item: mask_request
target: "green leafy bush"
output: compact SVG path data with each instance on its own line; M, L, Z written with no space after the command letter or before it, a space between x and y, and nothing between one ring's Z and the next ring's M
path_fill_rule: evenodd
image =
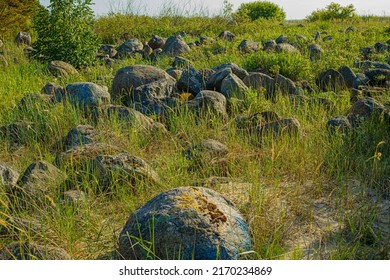
M98 40L93 31L94 19L94 15L90 5L92 5L92 0L51 0L48 9L42 9L34 18L33 27L37 34L38 38L34 45L39 57L47 61L56 60L61 60L71 64L76 67L79 67L91 64L93 62L95 54L98 48Z
M273 3L266 1L255 1L257 2L245 3L241 4L239 8L238 7L237 15L239 16L248 17L253 21L261 18L265 19L269 19L284 20L286 17L284 10L277 5Z
M320 9L312 12L307 18L309 21L326 20L345 20L354 18L357 16L355 12L355 8L352 4L345 6L343 6L337 3L332 2L332 3L328 5L325 9Z

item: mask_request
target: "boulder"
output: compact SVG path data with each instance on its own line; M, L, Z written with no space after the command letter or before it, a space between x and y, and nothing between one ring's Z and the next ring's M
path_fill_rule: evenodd
M154 50L158 48L163 49L164 46L166 42L166 39L161 37L157 35L153 35L151 39L149 40L148 45Z
M245 93L248 89L248 88L241 79L236 76L234 73L230 74L224 78L221 84L221 88L220 92L227 98L235 97L238 98L244 98L245 94Z
M251 88L259 92L263 91L263 88L265 91L265 96L268 100L274 97L275 89L275 80L269 76L265 74L261 73L258 73L254 72L256 73L251 73L246 77L245 77L243 81L246 86Z
M155 185L160 183L160 179L157 173L143 160L135 156L125 153L121 153L116 155L100 155L93 159L86 165L89 172L93 179L98 181L99 188L103 191L112 191L112 187L117 184L122 185L130 183L133 187L143 183L151 184Z
M337 131L347 132L347 131L351 129L351 124L349 120L346 116L337 116L328 120L327 124L326 125L327 129L331 132L334 133Z
M208 77L206 84L206 88L209 90L213 90L220 91L221 89L222 82L225 78L233 73L231 68L226 67L226 68L221 69L217 70L219 71L213 70L215 72Z
M228 41L232 41L234 40L236 36L232 33L229 31L224 31L220 33L218 37L223 40Z
M275 46L275 51L279 53L283 52L288 53L297 53L300 51L297 48L292 45L288 43L280 43Z
M68 100L72 105L83 109L87 109L96 108L103 104L110 104L110 95L108 91L102 87L96 84L89 82L78 82L76 83L70 84L66 86L65 95L61 96L62 95L56 95L57 101L63 101Z
M62 76L67 77L71 75L78 75L78 71L71 65L65 62L61 61L50 61L48 65L48 70L55 76Z
M295 84L292 80L287 78L280 74L277 74L275 77L275 86L280 90L283 95L296 94L297 92L297 88Z
M69 254L64 250L60 248L51 246L44 246L29 242L13 242L3 247L0 251L0 260L70 260L71 258Z
M276 44L289 43L289 40L287 35L281 35L275 40Z
M311 61L312 60L314 60L319 59L324 52L324 50L317 44L312 44L308 46L309 53Z
M213 190L199 187L182 187L161 193L131 214L120 234L118 252L123 259L135 259L140 260L151 259L173 259L196 260L237 259L240 253L250 250L251 242L247 224L235 206L226 198Z
M167 73L176 80L178 81L180 78L183 72L182 70L179 70L175 68L168 68L170 69L166 70Z
M95 130L92 126L88 125L79 125L75 127L74 127L69 131L67 135L63 140L63 146L65 151L66 151L76 146L87 144L90 144L96 142L97 138L97 134Z
M195 68L191 67L188 67L190 68L184 70L177 84L178 90L182 92L191 93L194 95L198 94L202 89L203 88L202 81L202 77L199 72Z
M227 155L229 151L226 145L223 144L213 139L206 139L186 150L184 154L188 159L198 161L198 160L202 160L206 162L210 162L213 158L219 158L223 157Z
M390 70L384 69L375 69L365 72L365 74L369 80L369 84L376 86L390 87Z
M222 94L218 92L214 91L207 90L203 90L195 96L195 98L186 104L190 110L195 112L200 115L209 114L214 114L219 115L226 118L226 106L227 104L226 97Z
M190 48L186 43L182 37L183 36L177 35L175 35L168 38L163 48L162 47L163 52L169 56L173 57L182 55L183 54L190 52Z
M112 88L112 96L113 100L120 101L125 105L129 105L133 102L142 101L151 98L156 98L167 97L175 91L176 80L163 70L152 66L142 65L135 65L122 68L118 70L113 81Z
M7 189L11 189L16 186L19 177L19 173L10 168L8 165L1 163L0 164L0 186L2 185Z
M8 140L11 147L19 147L19 146L27 144L31 139L35 139L37 136L37 132L35 129L35 124L32 122L26 121L22 120L24 121L19 121L0 127L0 138Z
M276 47L277 43L276 44L275 40L267 40L263 45L263 51L274 51Z
M348 88L352 88L355 80L357 76L356 75L350 67L346 66L341 66L338 71L339 71L342 76L344 80L345 84Z
M244 40L239 44L238 49L239 51L244 53L248 53L257 52L259 49L259 44L257 42L250 40Z
M113 58L116 57L117 53L118 53L117 50L116 50L114 45L106 44L102 44L99 49L99 52L103 52L105 54L109 56L109 58Z
M46 195L51 194L51 192L56 191L62 182L66 179L66 175L60 170L53 165L43 160L31 163L17 183L20 188L14 188L13 192L16 196L24 198L33 199L41 202L41 199Z
M356 125L363 121L368 119L372 117L379 116L384 114L385 120L390 121L390 113L386 109L383 104L379 103L378 101L374 99L369 97L364 98L359 100L354 103L347 113L347 116L352 125Z
M136 53L141 53L144 47L143 43L138 39L137 38L133 38L127 40L116 49L117 53L117 56L121 57L125 57L133 55Z
M320 74L316 80L317 86L323 91L333 91L337 92L339 89L343 89L345 86L345 82L343 77L340 72L332 68L331 68L320 73Z
M25 45L31 45L31 37L29 33L28 32L24 32L22 31L17 34L14 41L18 46Z
M63 192L60 197L60 200L62 204L68 205L77 206L81 205L85 203L87 198L85 193L83 191L79 190L69 190L64 192Z
M43 94L51 96L57 96L55 95L61 96L65 94L65 89L62 87L54 83L50 82L49 81L41 90L41 94Z
M221 64L212 68L215 72L219 72L219 71L224 69L227 68L231 69L232 73L239 77L240 79L244 79L245 77L249 75L247 71L236 64L234 63L223 63L225 64Z
M375 43L374 47L376 52L378 53L382 53L383 54L387 52L388 50L388 45L386 43L380 42L376 42L378 43Z

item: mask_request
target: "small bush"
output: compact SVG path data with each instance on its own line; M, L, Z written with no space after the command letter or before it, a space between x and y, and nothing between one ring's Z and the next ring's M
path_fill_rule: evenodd
M93 12L91 8L92 0L51 0L48 9L42 9L34 18L33 27L36 32L38 37L34 47L41 58L47 61L56 60L61 60L71 64L76 67L79 67L91 64L94 59L94 56L98 48L98 43L97 36L93 33L94 17Z
M312 12L307 18L309 21L328 20L346 20L354 18L357 16L355 12L355 8L352 4L345 6L341 6L340 4L332 2L332 3L328 5L325 9L320 9Z
M240 16L246 17L247 16L253 21L261 18L266 19L284 20L286 17L286 15L282 8L275 4L267 1L256 1L258 2L246 3L241 4L239 8L238 7L237 15Z

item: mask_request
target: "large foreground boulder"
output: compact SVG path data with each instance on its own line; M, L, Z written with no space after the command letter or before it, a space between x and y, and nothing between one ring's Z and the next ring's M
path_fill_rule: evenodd
M118 252L123 259L183 259L188 260L192 259L201 260L232 259L237 259L240 253L250 250L251 241L246 222L237 209L227 198L212 190L199 187L182 187L161 193L131 214L120 235Z

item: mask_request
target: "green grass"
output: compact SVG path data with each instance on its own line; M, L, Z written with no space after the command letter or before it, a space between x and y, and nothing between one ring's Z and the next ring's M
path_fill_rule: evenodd
M313 96L327 97L335 103L335 107L327 110L323 105L305 102L299 104L279 93L275 103L265 99L263 95L249 91L241 111L224 120L216 116L200 118L184 109L169 117L169 134L153 134L123 125L123 120L103 118L95 127L100 141L114 145L147 161L162 178L162 185L141 184L134 192L129 184L114 183L112 193L108 195L97 192L86 177L76 184L79 189L90 190L86 204L78 206L63 205L59 201L60 190L53 192L48 206L34 204L24 211L11 204L5 193L5 188L0 187L0 248L12 241L33 241L63 248L75 259L109 258L116 245L119 233L131 212L162 191L193 184L211 176L226 176L250 183L249 196L245 202L236 204L248 221L253 243L251 258L264 259L301 259L307 257L307 244L313 249L310 258L325 259L385 259L389 257L389 247L385 247L386 238L373 228L381 209L367 197L355 192L360 188L363 192L374 191L378 197L389 192L390 163L389 128L372 120L350 135L326 133L326 122L330 117L345 114L351 106L348 91L321 93L314 92ZM304 27L299 27L298 23L254 22L243 22L233 25L223 18L185 17L167 17L153 18L142 16L117 14L99 18L94 28L104 43L119 43L121 34L129 31L131 35L147 42L154 33L166 37L183 30L188 34L184 40L194 42L200 34L215 37L223 30L230 30L238 36L234 42L217 42L195 48L183 57L193 61L196 68L209 68L228 61L250 70L261 68L273 74L280 73L298 82L304 80L313 85L316 77L322 70L346 65L353 67L354 59L361 59L360 48L388 39L388 23L374 19L351 22L304 23ZM111 67L96 65L80 70L80 76L57 78L50 75L45 65L25 58L22 50L7 42L3 48L9 67L0 68L0 126L19 120L27 120L36 123L35 136L28 139L27 144L16 150L11 149L7 140L0 140L0 162L8 163L21 174L31 162L42 159L53 163L55 156L53 147L75 125L93 123L76 109L67 104L58 104L47 107L36 103L27 109L19 107L19 101L28 93L38 93L47 82L54 82L62 86L78 81L90 81L111 88L112 79L100 80L99 76L112 77L120 67L136 64L149 64L164 69L171 68L173 58L163 57L155 62L144 60L139 56L119 61ZM283 117L299 119L303 134L296 136L283 135L276 139L270 135L261 141L238 132L234 120L237 114L248 116L256 112L273 110ZM299 54L268 54L262 51L254 54L242 54L237 51L238 44L245 38L261 42L278 37L284 33L302 48ZM226 143L230 151L225 160L199 164L185 158L182 151L208 137ZM307 48L317 30L324 31L333 36L333 41L320 43L326 52L319 61L310 61ZM13 226L11 216L37 220L42 229L36 232ZM309 38L306 43L296 41L295 34L301 34ZM338 33L352 24L357 31L352 33ZM383 103L390 102L389 92L380 98ZM227 48L223 54L212 54L219 47ZM385 62L386 56L378 55L376 60ZM333 228L326 223L333 222L338 225ZM351 182L359 182L355 188ZM6 227L10 233L2 233Z

